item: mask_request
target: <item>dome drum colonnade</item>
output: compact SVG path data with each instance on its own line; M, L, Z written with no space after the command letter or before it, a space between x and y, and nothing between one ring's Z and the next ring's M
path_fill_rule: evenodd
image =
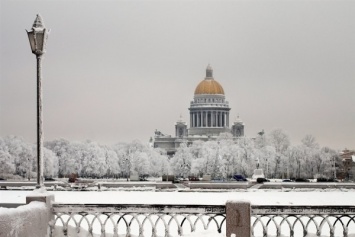
M190 115L190 121L191 127L211 127L209 128L217 127L221 128L222 127L229 127L229 112L221 112L213 110L209 110L211 111L203 111L191 112Z

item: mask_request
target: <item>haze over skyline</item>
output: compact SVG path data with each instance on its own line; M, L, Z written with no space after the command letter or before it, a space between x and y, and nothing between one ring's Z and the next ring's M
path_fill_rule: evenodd
M51 29L43 62L44 141L60 138L71 140L91 140L106 144L131 141L137 139L146 143L157 129L165 134L174 135L174 125L181 115L190 127L188 109L198 83L204 79L206 66L210 63L214 71L214 78L223 86L230 108L230 125L239 114L245 125L246 137L254 137L263 129L267 133L276 128L281 128L288 134L293 145L299 144L302 138L311 133L320 145L338 149L355 148L355 1L278 1L137 1L48 1L38 0L20 1L0 0L0 19L0 136L17 135L31 142L36 142L36 60L31 51L25 29L30 30L36 15L40 13L47 28Z

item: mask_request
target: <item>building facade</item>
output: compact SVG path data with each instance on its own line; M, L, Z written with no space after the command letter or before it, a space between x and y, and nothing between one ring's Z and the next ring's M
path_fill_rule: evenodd
M190 102L190 107L188 108L190 112L190 127L188 128L187 123L180 118L175 125L175 136L165 135L156 130L153 143L156 148L161 148L166 150L168 155L173 155L182 142L186 142L190 144L194 141L199 140L206 141L215 139L222 133L231 133L235 138L244 136L244 123L238 118L233 124L230 129L230 122L229 115L231 109L227 100L226 101L224 90L220 83L215 80L213 76L213 69L209 64L206 69L206 77L197 86L194 92L194 96L193 101Z

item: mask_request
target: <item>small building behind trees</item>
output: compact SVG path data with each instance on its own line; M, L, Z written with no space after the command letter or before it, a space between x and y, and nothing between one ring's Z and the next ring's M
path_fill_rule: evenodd
M343 164L343 170L342 175L345 180L354 180L355 178L355 152L353 149L352 151L347 149L346 149L341 152L340 156L342 160Z

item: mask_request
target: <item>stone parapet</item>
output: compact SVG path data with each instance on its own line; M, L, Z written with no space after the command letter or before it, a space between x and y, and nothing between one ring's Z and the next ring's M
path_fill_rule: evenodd
M20 206L16 208L0 208L0 237L31 237L35 236L42 237L48 236L48 217L51 212L43 202L39 202L35 201L30 203L26 205Z
M251 205L249 201L227 201L226 206L226 236L230 236L234 235L240 237L250 237L251 235Z

